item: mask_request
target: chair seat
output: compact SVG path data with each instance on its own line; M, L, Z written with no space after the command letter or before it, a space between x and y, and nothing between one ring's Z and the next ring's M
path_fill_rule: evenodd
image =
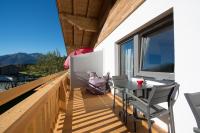
M162 113L162 115L166 113L166 114L170 112L166 109L158 105L153 105L152 107L151 105L150 112L150 117L152 118L160 116ZM144 113L144 115L148 113L147 107L143 104L142 104L138 101L131 101L129 102L132 106L133 105L134 108L136 108L143 113ZM146 101L146 99L143 99L143 101Z

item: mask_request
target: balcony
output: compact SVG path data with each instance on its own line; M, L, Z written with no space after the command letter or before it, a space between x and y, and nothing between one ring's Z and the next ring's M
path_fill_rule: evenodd
M128 123L126 126L119 117L119 110L122 106L120 97L118 97L116 102L117 104L115 110L112 110L112 101L113 97L111 93L104 95L93 95L89 93L83 88L77 88L73 90L69 90L69 75L65 72L61 72L56 74L43 78L37 80L15 88L11 89L0 94L0 103L1 107L12 104L18 100L18 103L8 109L3 111L1 109L0 122L0 132L31 132L35 133L42 132L72 132L76 133L85 132L132 132L132 122L131 118L128 119ZM147 132L147 126L146 122L142 121L137 123L137 133L143 133ZM154 124L152 130L155 133L160 133L165 132ZM25 97L19 101L18 97L25 94L29 93L31 92L30 96ZM128 112L131 112L131 108L129 108Z

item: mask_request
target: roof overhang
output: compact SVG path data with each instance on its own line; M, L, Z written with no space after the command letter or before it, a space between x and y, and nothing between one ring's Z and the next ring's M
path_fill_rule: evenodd
M87 47L92 48L96 46L108 36L119 24L123 22L123 20L133 12L144 0L57 0L57 4L59 15L60 20L67 53L69 53L74 50L80 48L85 48Z

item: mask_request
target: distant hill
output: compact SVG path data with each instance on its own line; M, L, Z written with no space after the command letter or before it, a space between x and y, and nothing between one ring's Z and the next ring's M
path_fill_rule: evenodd
M0 66L11 65L18 65L31 64L35 64L37 61L39 57L43 56L42 54L38 53L33 53L29 54L25 53L15 53L17 54L12 54L0 56Z

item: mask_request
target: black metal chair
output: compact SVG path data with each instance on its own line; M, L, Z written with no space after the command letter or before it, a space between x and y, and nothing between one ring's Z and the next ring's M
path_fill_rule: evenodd
M127 99L129 100L129 105L133 105L133 108L137 109L133 116L134 120L134 129L136 133L136 121L140 119L137 115L137 110L143 113L143 115L147 121L148 123L148 132L150 133L151 131L151 119L157 117L159 117L166 114L169 114L170 118L170 125L171 133L175 133L174 121L173 112L173 106L176 100L175 98L177 93L179 89L179 84L175 83L168 85L157 86L153 86L148 98L149 99L139 98L133 94L129 93L126 93L127 96L132 98L131 100ZM165 101L168 105L168 108L166 109L158 105L160 103L164 103Z
M122 102L123 106L121 111L119 113L120 117L122 112L123 117L123 120L125 120L125 111L124 107L125 107L124 101L125 103L125 88L121 88L115 87L120 84L125 84L128 80L128 79L127 75L121 75L119 76L112 76L112 80L113 84L112 88L114 89L114 93L113 106L113 111L115 108L115 103L116 95L119 95L117 96L122 97ZM117 93L116 91L117 89Z
M198 127L194 127L193 130L195 133L200 133L200 92L196 92L198 93L186 93L184 94L191 109L196 120L197 124Z

